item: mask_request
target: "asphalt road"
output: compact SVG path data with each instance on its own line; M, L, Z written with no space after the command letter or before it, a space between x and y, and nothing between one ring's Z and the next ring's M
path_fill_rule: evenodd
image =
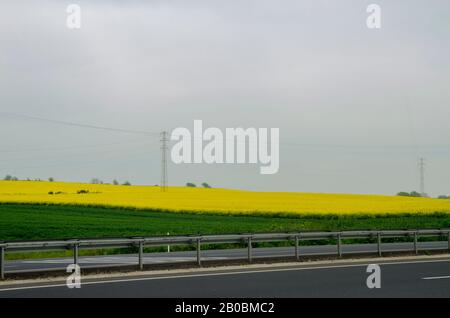
M73 263L73 258L57 258L55 259L42 259L15 261L7 261L5 267L6 273L10 273L34 270L46 270L65 269L68 265ZM129 254L124 255L85 257L79 257L79 265L83 268L124 265L137 265L138 259L137 255ZM160 253L145 254L144 259L144 264L160 264L178 262L196 262L196 251L182 252ZM218 250L202 251L202 260L222 260L243 259L247 257L247 249L229 249L227 250ZM282 248L254 248L252 251L253 258L294 256L294 247ZM309 256L320 255L329 255L337 252L337 247L334 245L326 245L322 246L310 246L300 247L300 254ZM346 254L359 253L377 253L377 244L353 244L343 246L343 251ZM412 251L414 247L412 243L395 243L391 244L384 244L382 249L384 252L397 251ZM428 250L448 248L448 242L419 242L419 248Z
M368 263L352 263L333 265L334 264L315 266L310 265L280 266L260 268L244 268L229 270L201 270L194 272L182 272L136 277L83 281L80 289L68 289L64 283L49 285L0 286L0 298L29 297L43 298L48 297L126 297L223 298L308 297L450 297L450 259L441 259L392 262L386 261L379 264L381 268L381 289L369 289L366 284L368 274L366 272Z

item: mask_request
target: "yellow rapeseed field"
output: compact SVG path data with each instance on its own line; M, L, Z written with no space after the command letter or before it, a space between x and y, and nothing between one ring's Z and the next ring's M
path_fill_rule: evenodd
M168 192L162 193L159 187L145 186L122 186L51 182L0 181L0 203L37 203L60 204L93 205L138 208L136 209L161 209L176 212L180 211L240 214L275 214L279 215L332 214L382 214L427 213L441 212L450 213L450 200L442 200L427 198L411 198L390 196L304 193L274 192L258 192L220 189L203 189L179 187L171 187ZM88 190L88 194L77 194L79 190Z

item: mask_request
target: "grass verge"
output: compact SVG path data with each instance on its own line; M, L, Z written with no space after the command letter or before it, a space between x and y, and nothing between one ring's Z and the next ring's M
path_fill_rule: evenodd
M378 215L363 216L312 215L291 217L257 216L238 216L183 213L171 213L156 211L98 207L14 204L0 204L0 241L65 239L72 238L96 238L146 236L179 235L274 232L310 231L319 230L356 230L438 228L450 228L450 214L443 213L427 214Z
M16 204L0 204L0 241L35 240L65 239L74 238L96 238L146 236L179 235L274 232L359 230L437 228L450 228L450 214L440 213L421 215L408 214L396 215L345 216L329 215L285 217L265 216L236 216L184 213L99 207L56 205ZM71 251L57 251L53 252L19 253L10 253L6 256L8 260L30 258L71 257ZM80 251L81 256L105 255L136 252L130 249L126 250L112 249L108 250L92 250ZM179 247L184 250L190 247Z

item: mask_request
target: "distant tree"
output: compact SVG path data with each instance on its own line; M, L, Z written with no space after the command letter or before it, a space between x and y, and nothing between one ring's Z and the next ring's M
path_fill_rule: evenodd
M195 187L197 186L193 183L189 182L185 184L187 185L185 186L190 187Z
M439 199L450 199L450 196L446 195L442 195L437 198Z
M413 192L400 192L396 195L398 196L411 197L422 197L422 194L421 194L416 191L411 191Z
M14 178L10 175L7 175L4 177L4 181L10 181Z
M132 184L128 181L127 181L123 183L123 186L131 186Z
M114 180L113 181L113 185L119 185L119 183L116 179Z
M47 180L50 182L54 182L54 178L52 177L51 177Z
M208 183L204 182L203 181L202 186L205 188L211 188L211 187Z
M91 181L92 184L103 184L103 182L97 178L93 178Z

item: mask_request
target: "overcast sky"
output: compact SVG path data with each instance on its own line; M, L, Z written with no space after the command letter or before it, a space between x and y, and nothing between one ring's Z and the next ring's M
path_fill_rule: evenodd
M427 191L433 195L450 194L450 19L450 3L446 0L418 1L405 0L389 1L248 0L84 1L17 0L0 3L0 113L0 175L12 174L22 178L49 178L67 181L87 181L95 177L110 183L114 178L136 184L160 184L160 158L158 136L90 129L16 117L4 112L91 125L154 132L181 127L192 129L193 119L201 119L207 127L280 127L281 149L279 174L261 176L257 165L169 165L169 181L172 185L208 181L212 186L256 190L394 194L401 190L419 190L419 179L417 161L422 156L427 158ZM73 31L66 27L66 7L72 3L80 4L82 11L82 29ZM382 29L368 29L366 8L369 3L378 3L382 9Z

